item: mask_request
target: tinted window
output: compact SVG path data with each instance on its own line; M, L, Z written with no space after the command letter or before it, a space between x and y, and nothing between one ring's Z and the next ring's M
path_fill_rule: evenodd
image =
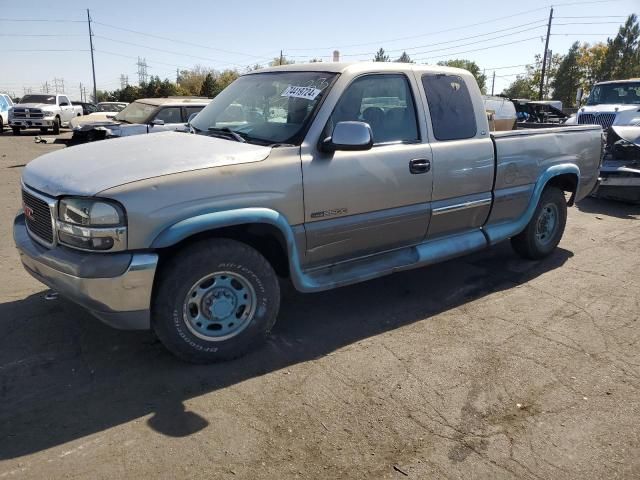
M166 124L173 123L182 123L181 114L181 107L168 107L160 110L160 112L155 116L155 120L163 120Z
M59 100L60 102L60 106L67 106L71 105L67 97L63 96L61 96Z
M7 102L3 96L0 96L0 110L4 111L4 110L8 108L8 106Z
M189 107L185 107L186 117L185 121L189 119L190 116L194 113L198 113L205 107L201 106L187 106Z
M465 83L460 76L444 74L426 74L422 78L430 113L435 138L439 140L445 140L464 139L474 137L477 130L474 111L470 95Z
M327 135L330 135L335 124L342 121L360 121L368 123L372 130L374 143L397 142L415 142L419 139L415 109L414 103L409 84L405 76L398 74L369 75L358 78L346 89L335 108L327 127Z

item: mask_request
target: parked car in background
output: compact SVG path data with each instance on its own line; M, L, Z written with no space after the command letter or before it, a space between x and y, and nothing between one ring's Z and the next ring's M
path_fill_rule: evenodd
M73 132L72 143L81 143L109 138L167 131L188 131L187 123L190 116L201 111L211 100L206 98L192 98L171 97L167 98L158 98L140 99L128 105L121 111L114 115L104 113L104 118L96 118L100 113L74 119L71 125Z
M606 136L605 153L600 173L601 182L594 194L600 197L640 204L640 79L628 79L602 82L595 84L591 90L586 102L566 123L571 124L596 124L602 127ZM580 104L582 94L580 90L577 99Z
M490 132L480 90L472 74L462 69L414 64L364 63L323 63L297 64L248 72L232 83L191 121L192 134L166 132L54 151L27 164L22 175L24 211L14 221L14 238L26 270L37 279L93 312L113 327L153 329L165 346L177 356L196 363L235 358L266 339L276 320L281 299L278 276L289 277L298 291L315 293L450 259L511 239L515 251L530 260L550 256L563 236L568 206L588 195L597 182L601 151L601 128L596 125ZM164 99L134 102L123 111L132 120L148 120L162 114L167 122L188 117L187 104ZM166 108L175 108L176 118L166 116Z
M114 112L116 113L122 111L130 103L126 102L98 102L96 112L101 113L109 113Z
M0 93L0 132L1 134L4 130L5 125L8 125L9 110L14 106L13 101L9 95Z
M564 123L570 117L562 111L562 102L557 100L538 101L526 99L512 99L516 109L519 123L531 128L538 128L546 126L554 126Z
M566 123L583 124L598 124L606 131L612 126L627 126L640 125L640 79L629 79L603 82L596 83L591 90L585 105L579 108L577 114Z
M82 107L83 115L88 115L96 111L97 110L97 106L92 103L84 102L72 101L72 104L76 106L80 106Z
M497 96L484 95L483 98L486 112L490 115L489 122L491 131L499 131L512 130L516 128L517 116L515 106L513 102L509 98Z
M9 124L12 129L14 135L19 135L21 130L25 129L38 128L44 133L51 129L54 134L59 134L60 128L68 126L70 121L74 118L82 115L82 107L78 105L73 105L66 95L60 94L29 94L24 96L18 104L15 104L9 113Z

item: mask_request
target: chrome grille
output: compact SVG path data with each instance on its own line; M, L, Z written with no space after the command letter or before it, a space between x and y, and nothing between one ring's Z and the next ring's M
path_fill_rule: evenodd
M48 244L53 244L53 233L51 211L47 202L31 194L24 190L22 190L23 207L25 212L25 218L27 227L31 234L37 237Z
M616 113L603 113L595 115L590 113L585 113L578 116L578 124L593 124L600 125L604 129L611 127L616 117Z
M13 113L14 118L43 118L43 112L39 109L14 108Z

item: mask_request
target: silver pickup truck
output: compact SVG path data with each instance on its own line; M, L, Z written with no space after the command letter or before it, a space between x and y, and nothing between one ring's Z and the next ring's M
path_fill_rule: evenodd
M288 277L299 292L322 291L453 258L510 239L516 252L532 260L548 256L562 239L568 206L588 195L596 185L602 150L601 126L588 126L508 131L490 134L480 90L470 72L458 69L394 63L316 64L267 68L242 76L222 92L191 123L191 133L165 132L73 147L43 155L26 166L22 178L23 212L15 218L14 237L24 266L31 275L117 328L153 329L167 348L181 358L198 363L237 357L265 339L277 319L280 300L279 277Z

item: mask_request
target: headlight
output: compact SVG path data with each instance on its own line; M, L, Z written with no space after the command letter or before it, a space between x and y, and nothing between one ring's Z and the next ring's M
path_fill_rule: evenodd
M58 237L61 243L76 248L87 250L116 251L126 249L126 217L123 207L116 203L108 200L85 198L64 198L59 201L58 208Z
M42 112L44 117L50 117L55 116L56 113L52 111L45 111L43 110Z

